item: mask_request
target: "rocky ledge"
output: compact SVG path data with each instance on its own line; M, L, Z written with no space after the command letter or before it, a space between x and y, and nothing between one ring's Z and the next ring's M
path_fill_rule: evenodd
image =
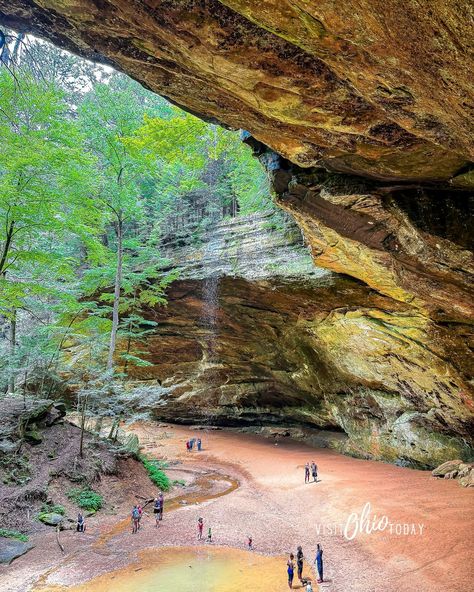
M203 422L222 425L288 425L339 431L342 437L330 439L334 445L348 453L431 467L456 456L469 459L472 454L472 415L467 396L453 397L451 393L469 393L464 361L469 353L462 336L434 323L408 304L389 298L350 278L308 266L309 254L294 226L287 220L287 232L268 226L268 215L237 218L217 225L199 248L169 249L168 256L182 262L181 279L170 286L168 307L148 310L146 315L159 324L144 346L151 366L134 369L134 383L146 388L146 404L157 419L190 423ZM279 277L268 262L275 247L280 254L286 252L289 266L280 265ZM243 254L241 267L231 264L236 251ZM221 235L231 240L215 242Z

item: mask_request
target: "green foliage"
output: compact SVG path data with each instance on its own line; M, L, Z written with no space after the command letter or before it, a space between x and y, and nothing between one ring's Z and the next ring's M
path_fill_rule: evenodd
M171 486L171 482L169 478L162 469L162 465L159 460L149 459L145 455L140 455L139 457L151 480L154 484L158 486L161 490L165 491L169 490Z
M79 507L89 511L95 512L102 508L103 503L103 499L101 495L94 491L89 489L71 488L67 493L67 497L71 500L75 502Z
M40 512L41 513L45 514L50 513L54 513L62 515L65 515L66 511L64 507L61 505L57 504L53 504L45 502L44 504L43 502Z
M28 540L28 536L17 531L8 529L0 528L0 537L8 538L12 538L23 542L27 542Z
M76 390L107 399L111 392L99 378L109 364L114 335L113 369L122 380L135 367L149 366L145 343L157 326L150 311L167 303L166 290L178 275L161 253L162 244L171 238L199 244L216 221L227 216L274 209L264 171L237 134L206 123L181 110L122 75L83 61L40 40L27 38L27 47L13 76L7 68L0 69L0 205L0 253L0 312L11 335L0 341L0 390L14 390L34 385L40 396L49 396L62 387L66 375Z
M0 473L2 476L2 482L6 485L24 485L30 480L31 470L27 457L16 454L0 454Z

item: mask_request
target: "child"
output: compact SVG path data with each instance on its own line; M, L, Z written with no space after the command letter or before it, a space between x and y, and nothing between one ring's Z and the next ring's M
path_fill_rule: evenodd
M248 550L253 550L253 543L252 536L249 536L248 539Z
M202 540L203 530L203 519L201 516L198 520L198 540Z
M212 543L212 536L211 527L208 528L207 542Z
M138 509L139 508L135 505L134 504L131 515L132 521L132 534L138 533L137 532L139 527L139 519L140 515Z

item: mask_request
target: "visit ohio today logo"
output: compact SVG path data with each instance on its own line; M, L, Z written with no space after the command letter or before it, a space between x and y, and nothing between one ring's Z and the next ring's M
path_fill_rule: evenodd
M348 517L345 523L341 524L335 523L327 525L316 525L316 531L317 535L343 535L346 540L353 540L358 536L366 534L368 535L380 533L384 533L396 536L423 536L424 524L416 523L403 523L391 521L388 516L382 515L372 514L371 504L368 501L363 507L361 512L352 512Z

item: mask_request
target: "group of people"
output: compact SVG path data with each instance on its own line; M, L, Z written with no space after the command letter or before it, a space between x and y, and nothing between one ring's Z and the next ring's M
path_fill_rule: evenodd
M309 483L310 481L310 476L312 476L313 480L313 482L317 482L318 478L318 468L315 462L313 460L310 465L310 463L306 463L305 468L305 483Z
M155 517L155 526L158 527L159 523L163 518L164 502L164 496L161 491L158 496L154 499L154 503L153 510ZM132 534L137 533L140 528L140 524L143 513L143 509L141 505L137 504L133 506L131 514L132 528Z
M296 559L297 577L301 583L301 585L306 587L306 592L313 592L311 581L309 578L303 576L303 570L305 558L303 552L302 547L298 545ZM323 583L323 550L320 544L318 543L316 552L315 563L318 574L318 583ZM288 585L290 589L292 589L295 569L295 555L291 552L287 563Z
M186 441L186 448L188 452L191 452L196 445L197 450L200 451L202 450L202 443L201 438L193 438L191 439Z

